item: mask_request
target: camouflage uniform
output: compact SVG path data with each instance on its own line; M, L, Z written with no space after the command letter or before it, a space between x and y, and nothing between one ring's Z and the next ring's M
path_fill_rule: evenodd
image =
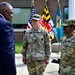
M22 54L26 59L26 63L28 68L29 74L30 75L43 75L44 70L45 70L46 65L45 62L44 64L45 60L49 59L50 54L50 50L49 39L47 31L43 28L41 26L40 29L38 31L34 30L33 26L31 29L27 30L24 36L23 41L23 49Z
M61 65L60 63L61 68L60 66L61 70L60 72L61 74L59 75L75 75L75 36L70 36L72 37L65 37L61 43L61 54L62 52L61 57Z

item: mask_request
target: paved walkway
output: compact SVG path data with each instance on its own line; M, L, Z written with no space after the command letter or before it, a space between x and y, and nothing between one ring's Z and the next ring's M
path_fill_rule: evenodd
M59 65L54 63L51 63L52 59L55 59L60 58L60 55L58 55L55 53L51 53L50 57L50 61L45 70L44 75L59 75L57 71L58 71L59 67ZM22 63L22 55L20 54L16 54L16 61L17 71L17 75L30 75L28 73L27 66L26 65Z

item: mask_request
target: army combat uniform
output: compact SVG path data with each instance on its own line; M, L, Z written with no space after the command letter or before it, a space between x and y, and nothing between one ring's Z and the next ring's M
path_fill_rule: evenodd
M46 64L44 63L46 59L47 60L48 60L50 55L50 50L49 39L47 31L42 27L40 27L40 29L36 31L37 30L34 30L33 26L31 29L27 30L24 36L23 41L23 48L22 55L26 58L26 62L29 73L29 75L43 75L43 73L45 70Z
M75 75L75 36L70 36L72 37L65 37L61 43L61 49L62 47L61 51L62 55L61 53L61 58L60 71L60 75Z

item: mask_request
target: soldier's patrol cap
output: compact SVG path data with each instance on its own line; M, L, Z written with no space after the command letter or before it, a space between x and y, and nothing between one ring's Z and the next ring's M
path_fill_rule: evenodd
M61 24L64 26L75 25L75 20L66 20L65 23Z
M35 14L32 16L32 20L37 20L37 21L41 19L41 15L37 14Z

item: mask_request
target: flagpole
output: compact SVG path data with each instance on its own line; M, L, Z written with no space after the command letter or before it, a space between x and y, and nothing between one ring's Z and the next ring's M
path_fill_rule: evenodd
M58 0L58 4L59 2L59 0Z
M32 0L32 5L34 5L34 0Z
M47 4L47 1L49 0L45 0L45 4Z
M61 0L58 0L58 4L59 6L59 1Z

